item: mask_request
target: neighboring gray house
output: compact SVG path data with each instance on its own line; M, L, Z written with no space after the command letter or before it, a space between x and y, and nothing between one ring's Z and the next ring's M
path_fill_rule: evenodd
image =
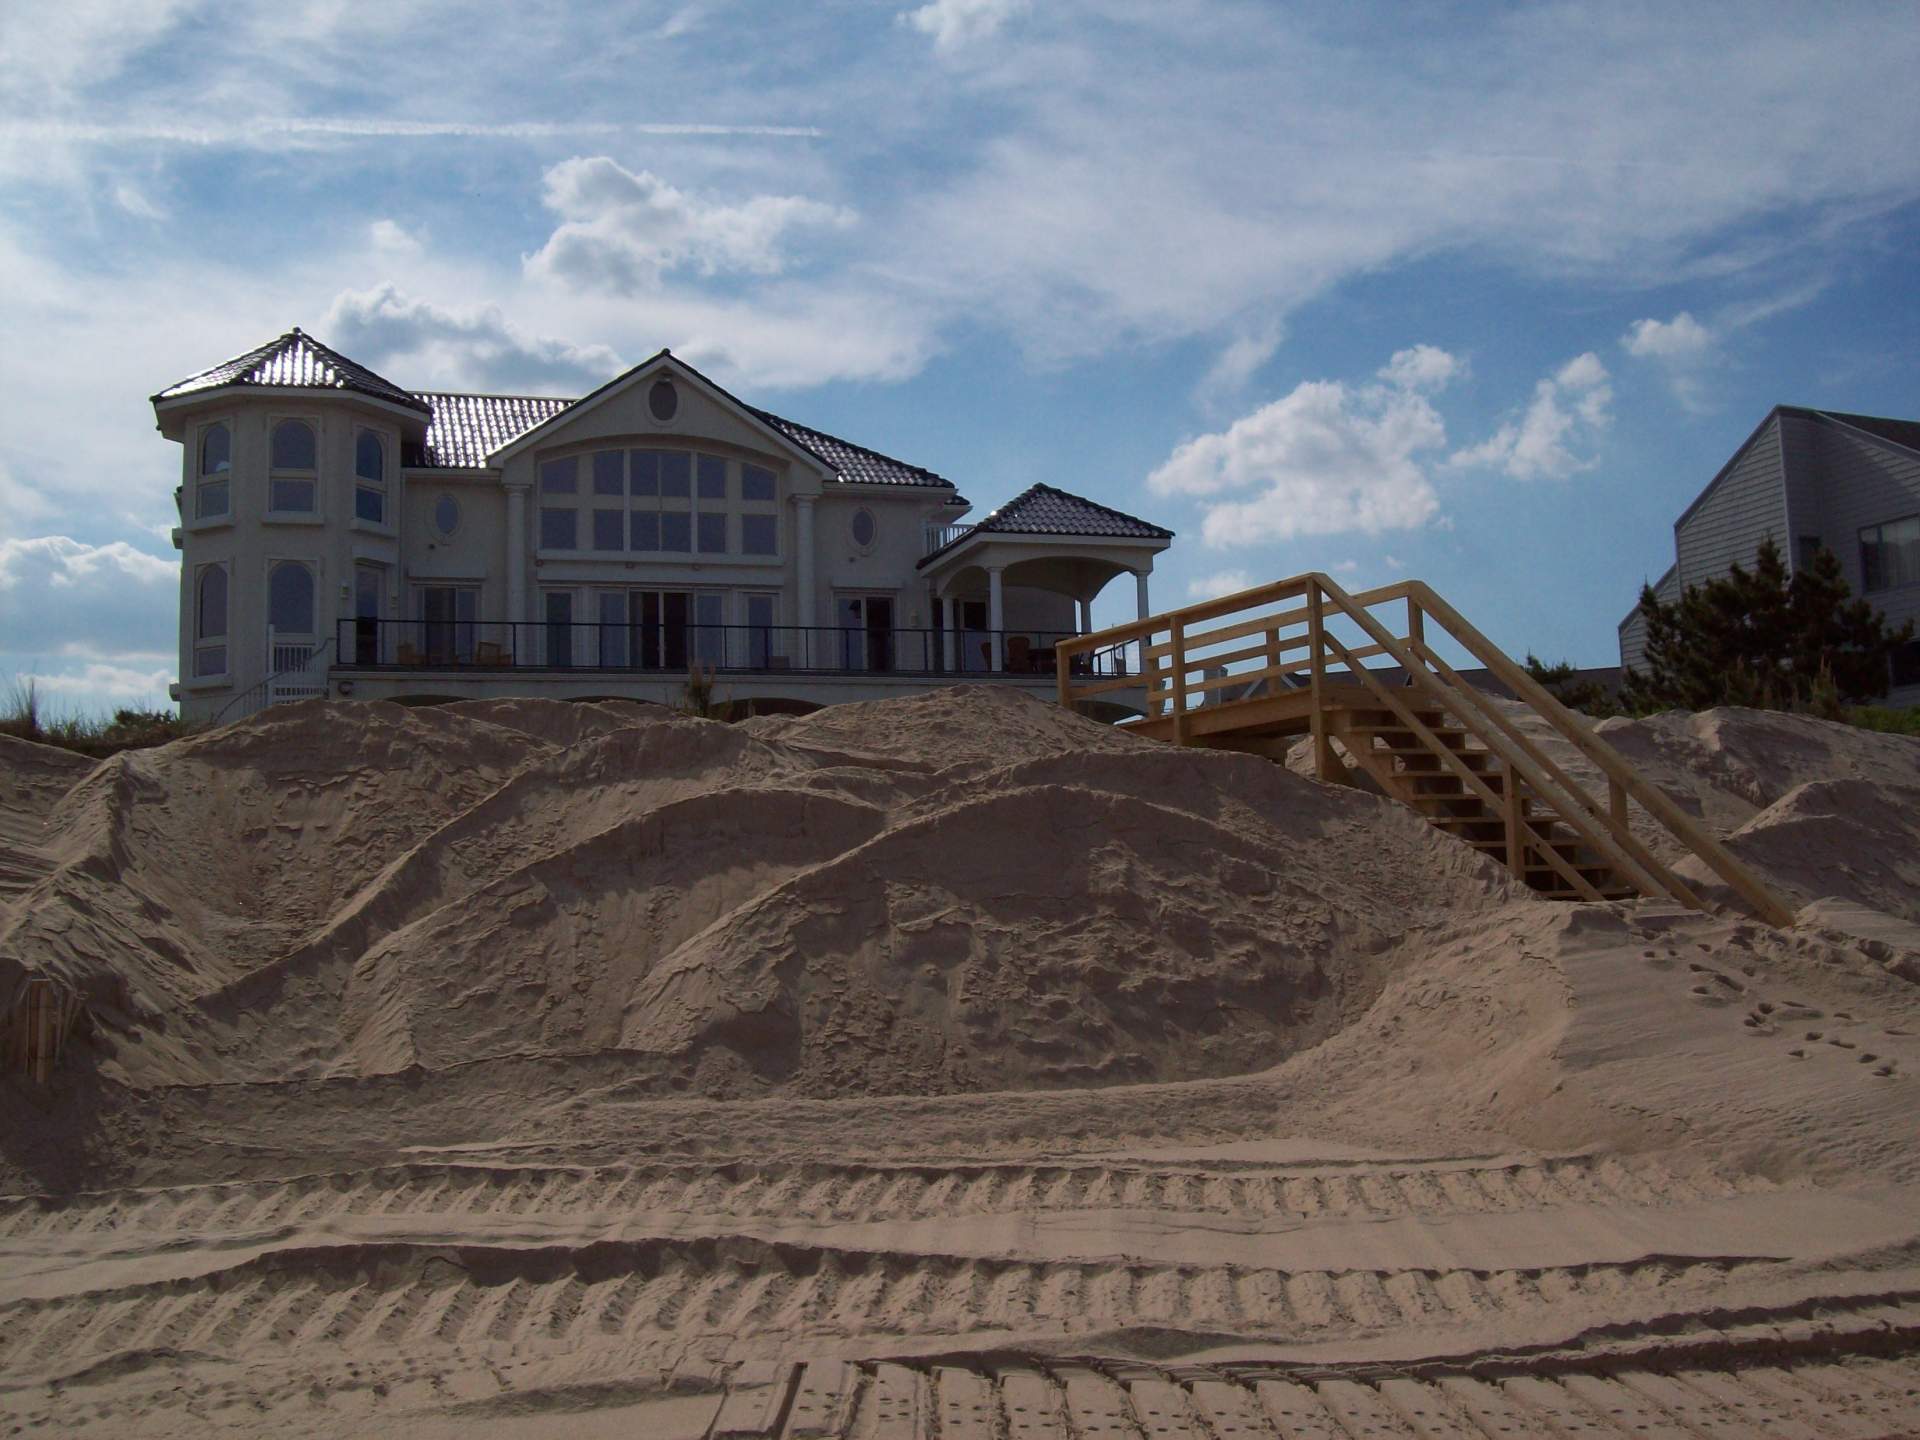
M1736 563L1751 569L1761 542L1771 535L1792 570L1806 564L1816 547L1833 549L1853 591L1883 611L1892 625L1920 617L1920 422L1777 405L1675 522L1675 563L1652 585L1663 602L1676 599L1686 588L1723 575ZM1920 641L1895 657L1890 683L1893 704L1920 704ZM1644 669L1645 625L1636 605L1618 625L1622 667Z

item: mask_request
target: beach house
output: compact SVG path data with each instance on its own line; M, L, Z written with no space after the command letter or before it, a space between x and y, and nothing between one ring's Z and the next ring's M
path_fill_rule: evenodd
M1138 615L1149 614L1149 575L1173 532L1052 485L1038 483L973 524L969 503L944 476L747 404L665 350L580 399L409 391L296 329L153 395L159 432L183 447L175 543L181 554L178 702L187 720L230 719L276 701L325 695L417 701L502 696L619 697L672 703L708 673L736 706L767 712L894 695L965 679L1053 692L1055 642L1090 629L1093 599L1123 576ZM1123 687L1104 698L1119 713L1145 705Z

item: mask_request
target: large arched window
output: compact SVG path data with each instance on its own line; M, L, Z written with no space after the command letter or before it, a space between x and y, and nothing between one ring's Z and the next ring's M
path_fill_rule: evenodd
M311 570L304 563L283 560L273 565L269 578L269 624L276 635L310 635L315 633L315 588Z
M230 514L231 431L225 422L216 422L205 427L201 432L198 473L195 484L193 518L199 520L222 518Z
M201 441L199 474L204 477L223 475L230 469L231 457L231 432L226 424L217 422L206 427L202 433Z
M355 451L355 516L358 520L385 525L385 511L384 446L380 436L371 430L362 430L357 433Z
M304 421L287 418L274 424L270 444L272 475L270 482L270 509L276 512L298 514L314 514L317 500L317 443L313 427Z
M227 672L228 580L226 568L218 564L202 567L195 585L194 674L196 678L223 675Z

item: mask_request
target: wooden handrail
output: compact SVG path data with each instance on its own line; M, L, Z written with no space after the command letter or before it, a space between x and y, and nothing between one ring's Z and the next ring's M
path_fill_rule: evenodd
M1642 779L1625 758L1578 720L1564 705L1422 582L1407 582L1408 592L1417 595L1427 614L1438 620L1451 636L1552 724L1630 797L1696 854L1771 925L1790 928L1796 916L1750 869L1659 789Z
M1312 693L1312 733L1317 773L1328 780L1345 773L1331 752L1327 686L1341 666L1390 710L1412 720L1421 743L1446 758L1446 750L1361 660L1386 655L1398 663L1427 704L1452 712L1506 767L1512 783L1492 807L1507 819L1511 839L1527 841L1579 895L1598 893L1519 812L1522 786L1547 804L1554 817L1641 892L1705 909L1705 901L1631 831L1628 799L1681 842L1773 926L1792 925L1794 913L1747 866L1620 755L1422 581L1402 581L1351 595L1324 573L1312 572L1066 640L1055 645L1058 695L1064 705L1113 689L1145 685L1150 719L1170 720L1176 743L1188 743L1191 712L1219 690L1305 675ZM1469 685L1428 645L1428 622L1439 627L1594 764L1606 779L1606 796L1597 798L1540 749L1490 698ZM1070 671L1072 657L1137 642L1141 657L1138 678L1084 682ZM1326 621L1336 615L1357 625L1372 643L1348 647L1327 632ZM1407 636L1396 636L1371 610L1399 600L1407 606ZM1192 672L1249 661L1256 668L1189 681ZM1307 603L1265 616L1245 612L1291 600ZM1208 655L1205 650L1256 637L1254 643ZM1509 843L1509 865L1523 866L1523 855ZM1198 627L1227 617L1239 617L1209 629ZM1305 649L1306 660L1284 658Z

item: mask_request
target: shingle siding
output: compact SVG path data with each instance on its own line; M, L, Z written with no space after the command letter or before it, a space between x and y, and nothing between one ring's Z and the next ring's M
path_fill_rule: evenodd
M1634 610L1619 624L1619 645L1622 669L1645 670L1646 623L1636 603ZM1678 598L1680 592L1675 569L1670 567L1653 585L1657 598L1664 603L1670 603Z
M1725 574L1735 562L1750 569L1761 542L1770 535L1785 546L1787 517L1782 470L1782 439L1778 415L1761 430L1675 527L1678 579L1682 589Z
M1786 488L1787 528L1781 534L1781 549L1791 569L1797 569L1801 562L1800 538L1813 537L1832 547L1838 538L1829 532L1825 511L1826 489L1820 475L1821 432L1827 427L1815 416L1782 411L1777 420L1781 437L1781 456Z

